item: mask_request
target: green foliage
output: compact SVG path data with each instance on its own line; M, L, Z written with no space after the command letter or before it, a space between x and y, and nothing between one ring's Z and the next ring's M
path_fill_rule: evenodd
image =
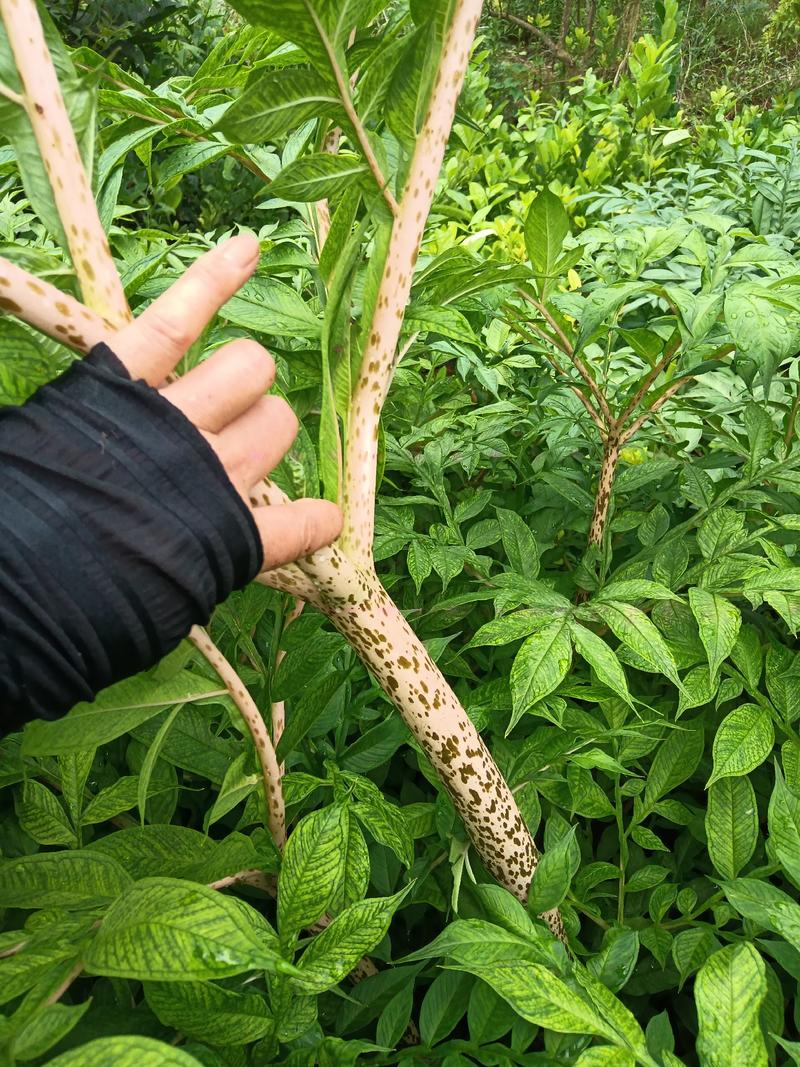
M591 62L552 103L535 93L496 109L491 29L474 57L416 270L401 343L404 353L383 415L375 553L381 577L485 737L542 851L527 908L493 883L424 755L346 642L312 609L285 625L290 605L275 591L254 585L219 607L210 631L263 711L284 700L287 724L279 748L290 834L282 857L268 835L258 755L220 681L190 646L55 722L36 722L0 744L0 1046L4 1062L97 1065L577 1064L581 1067L777 1064L795 1056L800 940L800 669L795 636L800 626L800 451L795 424L800 373L800 134L794 102L734 110L724 88L690 116L675 101L681 25L694 34L689 9L642 5L648 36L631 35L629 61L614 81L618 20L600 3L592 39L569 28L567 46ZM238 15L174 13L173 37L119 53L102 4L91 32L81 20L62 65L77 113L99 115L84 129L96 193L133 309L140 310L237 221L260 236L260 268L187 356L187 368L231 338L253 333L276 354L279 388L300 414L303 429L275 478L292 495L338 495L350 392L385 253L389 221L374 161L394 196L401 194L449 7L446 3L240 3ZM0 150L1 252L70 293L76 289L20 123ZM15 404L68 363L66 351L5 318L0 323L0 401ZM622 432L600 537L587 545L611 421ZM331 234L319 255L314 201L329 199ZM571 955L537 917L560 907ZM559 4L539 4L537 26L552 34ZM328 152L332 129L341 129L340 152Z

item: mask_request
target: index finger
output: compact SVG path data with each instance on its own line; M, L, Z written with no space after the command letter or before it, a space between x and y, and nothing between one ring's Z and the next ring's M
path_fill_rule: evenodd
M142 378L153 386L159 385L176 365L223 304L234 295L254 271L258 262L260 248L258 240L253 235L242 234L227 241L201 256L170 288L159 297L139 316L117 334L113 342L114 351L134 379Z

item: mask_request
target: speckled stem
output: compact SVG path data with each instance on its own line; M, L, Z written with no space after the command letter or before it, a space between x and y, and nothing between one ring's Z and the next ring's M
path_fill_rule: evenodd
M601 544L603 540L617 464L619 459L620 445L619 440L615 438L609 438L606 444L599 479L594 510L589 532L588 543L589 547Z
M129 321L131 317L121 282L114 265L106 235L100 221L43 31L35 0L0 0L0 14L4 23L23 91L23 105L28 115L50 183L86 304L114 324L121 325Z
M277 748L285 726L285 704L284 700L272 701L271 708L272 737L273 745ZM299 617L305 606L302 600L296 599L294 603L284 616L281 634L294 621ZM274 664L274 674L276 674L286 654L284 650L280 648L276 652ZM284 766L282 762L279 766L279 772L282 777L284 771Z
M471 720L421 642L370 568L360 568L334 549L316 553L310 566L320 591L320 607L355 650L397 708L445 785L478 853L497 880L522 901L526 900L539 855L509 788ZM558 913L547 917L554 931L561 934Z
M433 200L435 190L482 7L482 0L456 0L454 14L444 42L438 70L423 128L417 139L407 182L396 213L372 323L363 353L360 373L351 399L346 460L343 547L353 561L367 566L371 561L375 503L379 417L390 384L396 349L411 288L412 277L425 225Z
M286 840L285 809L281 785L281 777L273 744L259 710L235 669L227 660L202 628L194 626L188 639L201 653L218 674L247 726L255 745L261 767L269 828L277 847L282 850Z
M109 323L75 299L47 282L39 280L5 258L0 257L0 309L11 313L56 340L84 354L100 341L110 341L114 331Z

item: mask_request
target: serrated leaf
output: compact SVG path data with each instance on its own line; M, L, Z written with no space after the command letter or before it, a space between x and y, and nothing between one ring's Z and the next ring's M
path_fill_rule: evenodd
M726 946L709 958L700 970L695 981L695 999L699 1023L698 1050L702 1067L729 1067L736 1062L753 1067L767 1067L768 1058L759 1020L759 1011L767 990L764 962L752 944L744 943Z
M710 787L705 823L709 855L716 869L723 877L731 879L736 877L752 856L758 839L758 814L754 790L747 776L720 779Z
M697 587L689 588L689 601L692 612L697 622L701 640L707 652L712 678L716 676L721 665L730 654L736 642L741 624L741 614L738 608L722 596Z
M713 742L713 769L707 785L726 777L744 775L758 767L769 755L774 743L774 728L768 711L757 704L744 704L730 712L721 722Z

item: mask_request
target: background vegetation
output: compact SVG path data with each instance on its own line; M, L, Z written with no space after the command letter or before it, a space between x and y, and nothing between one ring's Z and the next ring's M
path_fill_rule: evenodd
M345 641L312 610L287 624L287 598L255 584L218 609L211 630L263 709L285 700L288 725L278 748L292 830L282 864L268 833L254 750L214 673L188 645L150 674L107 691L93 707L3 740L0 764L1 1039L7 1064L438 1064L706 1067L800 1063L800 755L799 568L800 134L796 93L797 3L510 1L487 5L416 271L402 358L384 413L376 553L382 578L486 738L544 852L527 909L491 881L423 753ZM131 3L49 4L67 45L61 76L96 107L93 183L131 304L141 308L207 247L239 227L256 231L264 253L257 277L189 355L190 363L235 335L256 334L279 358L279 385L303 419L303 431L278 480L295 493L329 491L315 445L323 432L319 335L324 288L342 248L335 224L367 217L346 182L302 172L303 158L322 135L316 116L271 130L246 102L258 79L305 61L274 32L252 27L224 3ZM47 198L10 124L0 154L1 253L67 290L74 284ZM0 320L0 400L17 404L72 357L6 317ZM406 117L358 40L362 93L383 94L375 141L401 172ZM428 4L383 6L373 33L385 40L427 30ZM309 204L325 196L338 211L322 257ZM559 906L570 952L536 917ZM353 279L353 307L368 299L369 265ZM307 929L324 912L341 919L331 935ZM366 265L379 238L365 223Z

